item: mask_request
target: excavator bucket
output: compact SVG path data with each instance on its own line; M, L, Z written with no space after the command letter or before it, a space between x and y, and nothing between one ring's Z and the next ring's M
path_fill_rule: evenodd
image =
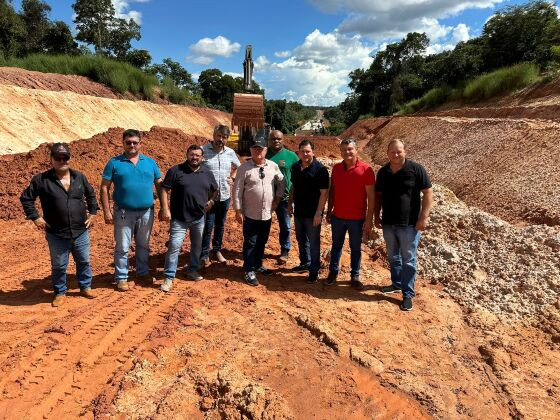
M259 130L264 128L264 108L263 95L234 93L234 102L232 122L232 127L237 125L239 130L238 153L245 154L249 152L250 145L255 134Z

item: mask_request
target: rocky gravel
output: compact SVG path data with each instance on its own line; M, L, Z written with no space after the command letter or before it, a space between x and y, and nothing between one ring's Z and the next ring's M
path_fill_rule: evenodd
M467 308L489 311L499 317L505 322L514 321L529 325L536 325L545 316L551 325L560 326L559 312L560 308L560 228L542 225L520 227L512 225L475 207L469 207L461 201L447 188L436 185L434 189L434 204L429 229L423 234L419 250L419 273L433 283L443 283L446 291Z

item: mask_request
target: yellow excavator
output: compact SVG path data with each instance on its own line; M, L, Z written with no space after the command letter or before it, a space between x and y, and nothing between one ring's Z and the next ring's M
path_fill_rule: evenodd
M266 130L264 118L264 102L263 95L253 94L252 79L254 64L252 58L252 45L247 45L245 53L245 59L243 63L244 77L244 91L247 93L234 93L234 101L232 123L233 134L237 133L237 150L239 154L250 154L250 146L256 133L260 130ZM231 135L230 140L231 147L235 147L236 135Z

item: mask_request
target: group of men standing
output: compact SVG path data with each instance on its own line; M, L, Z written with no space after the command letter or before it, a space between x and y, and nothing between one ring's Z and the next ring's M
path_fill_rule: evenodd
M359 291L365 287L360 279L361 243L371 237L373 225L383 229L391 271L392 284L382 289L384 293L403 292L402 310L411 310L416 274L416 251L421 231L425 229L431 205L431 184L424 167L406 158L404 143L394 139L388 146L389 163L380 169L376 181L373 169L359 158L355 140L347 139L340 143L342 162L335 164L330 177L327 168L315 158L313 141L305 139L299 145L297 154L284 147L282 131L272 130L267 138L263 133L258 133L250 147L251 157L242 164L233 150L226 145L230 132L228 126L218 125L214 130L212 141L204 146L189 145L185 161L169 169L163 179L155 161L141 153L141 133L133 129L123 132L123 153L110 159L103 172L100 193L105 223L113 225L115 241L114 260L117 290L129 290L128 254L133 239L136 246L136 280L153 282L148 263L150 237L154 219L154 185L160 202L159 220L170 223L168 247L165 258L162 291L170 291L176 275L179 254L188 229L190 241L190 257L186 275L192 281L202 280L200 269L209 266L212 259L222 263L228 262L221 252L227 214L231 200L236 220L243 225L243 267L245 283L258 286L258 276L274 273L262 263L271 228L272 213L276 213L279 226L280 263L287 262L290 249L291 221L293 216L299 249L299 264L290 270L297 273L308 273L307 283L318 282L321 253L321 228L324 220L331 224L332 238L329 271L324 283L327 287L336 282L345 238L348 231L351 258L350 285ZM85 176L69 166L70 148L66 143L55 143L51 148L51 169L35 176L20 198L26 215L40 229L45 230L51 257L52 278L55 295L53 306L63 305L66 292L66 268L70 252L76 263L81 296L95 298L91 290L92 273L89 261L89 230L98 209L95 193ZM39 196L44 216L39 216L34 203ZM112 209L109 200L110 185L114 186Z

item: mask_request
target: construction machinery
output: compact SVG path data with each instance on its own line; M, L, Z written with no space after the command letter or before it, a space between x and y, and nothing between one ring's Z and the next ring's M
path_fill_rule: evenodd
M232 123L232 128L237 130L239 137L238 136L237 150L239 154L248 154L250 150L250 146L257 131L262 130L266 130L264 118L264 100L263 95L250 93L253 91L252 84L252 79L254 64L252 58L252 45L247 45L243 64L244 76L244 89L245 93L234 93L234 101Z

